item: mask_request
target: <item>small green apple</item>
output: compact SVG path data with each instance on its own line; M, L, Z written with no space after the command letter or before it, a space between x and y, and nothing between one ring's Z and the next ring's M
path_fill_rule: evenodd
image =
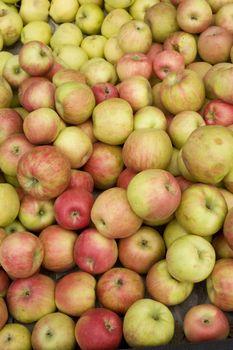
M48 22L42 21L32 21L24 26L21 32L21 42L24 44L30 41L34 41L35 40L40 41L48 45L52 36L52 29Z
M107 38L109 38L117 34L118 34L119 30L123 24L124 24L133 18L132 17L125 9L119 9L114 9L109 13L106 16L103 21L101 28L101 33Z
M76 24L81 30L84 33L89 35L93 34L97 34L100 33L101 28L103 20L104 20L104 13L102 9L97 5L93 3L88 3L83 5L78 9L75 20Z
M53 52L55 56L62 60L65 64L66 67L71 69L78 70L84 65L84 63L88 61L88 56L84 49L78 46L74 45L65 45L55 48Z
M50 5L49 14L53 20L57 23L73 22L75 19L75 17L79 7L79 4L77 0L66 0L65 2L62 0L52 0Z
M21 0L21 4L19 13L25 24L26 24L33 21L47 21L48 19L49 10L50 2L49 0L39 0L35 1L27 0Z
M81 43L83 39L83 35L80 29L73 23L63 23L58 26L56 30L53 34L50 41L50 45L52 49L53 49L60 46L67 45L74 45L79 46Z

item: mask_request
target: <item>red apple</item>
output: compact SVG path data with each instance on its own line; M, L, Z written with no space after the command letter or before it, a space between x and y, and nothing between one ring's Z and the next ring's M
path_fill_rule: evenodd
M69 160L54 146L48 145L37 146L25 154L20 160L18 164L17 175L19 183L25 192L39 199L51 199L56 197L66 189L70 181L71 169Z
M91 175L87 172L82 170L72 169L71 170L71 175L70 182L67 188L68 189L74 188L78 188L80 187L85 189L89 191L89 192L93 192L94 186L94 181Z
M163 48L163 45L162 44L153 42L149 50L146 54L152 63L154 59L158 53L162 52Z
M18 133L22 133L23 129L23 121L19 114L14 109L8 108L1 108L0 111L0 144L2 144L11 134Z
M214 235L214 237L211 243L215 250L217 258L233 258L233 250L229 245L227 242L227 241L222 232L220 232L216 235Z
M150 58L145 54L141 53L127 53L129 54L125 54L117 61L116 65L116 69L119 79L122 81L128 78L133 76L138 75L142 76L148 79L151 77L152 71L152 66Z
M177 181L179 186L180 186L181 192L182 192L187 188L191 186L194 183L186 179L182 176L177 176L175 177Z
M181 54L176 51L170 50L163 50L162 52L158 53L155 57L153 61L153 70L157 77L162 80L171 72L178 72L179 70L183 70L185 67L185 63L184 58Z
M74 250L74 260L81 270L93 274L100 274L105 272L113 267L117 260L118 254L118 250L116 240L107 238L102 235L94 228L88 228L81 233L75 243Z
M5 297L9 286L10 284L10 280L8 275L1 267L0 269L0 297Z
M233 124L233 105L222 101L218 99L214 99L207 103L204 109L203 113L203 117L207 125L219 125L228 126L232 124Z
M8 320L8 311L7 306L5 301L1 296L0 299L0 330L2 329L7 322Z
M118 177L117 181L116 186L119 187L126 189L127 189L128 185L131 180L136 174L136 172L128 168L125 168L120 174Z
M83 228L89 225L90 221L91 208L92 208L94 202L94 198L92 194L88 191L83 188L73 188L65 191L60 195L56 199L54 205L55 217L58 224L64 228L67 229L75 230Z
M86 312L81 316L76 325L75 330L75 334L76 340L81 349L90 350L94 349L99 350L117 349L120 345L122 337L122 321L120 317L115 313L110 310L103 308L96 308ZM88 338L87 334L92 334L92 336Z
M111 83L105 82L107 83L98 83L92 86L92 90L95 96L96 104L100 103L101 102L110 98L114 98L119 97L119 94L117 88Z

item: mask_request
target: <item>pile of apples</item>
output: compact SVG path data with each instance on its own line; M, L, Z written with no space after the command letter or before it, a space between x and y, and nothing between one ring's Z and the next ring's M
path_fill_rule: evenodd
M190 299L190 305L181 322L186 340L192 342L227 339L230 333L230 314L233 308L233 0L36 0L0 0L0 266L0 350L70 350L74 349L97 350L164 345L174 340L175 322L173 307ZM197 289L203 287L207 302L197 305L192 297Z

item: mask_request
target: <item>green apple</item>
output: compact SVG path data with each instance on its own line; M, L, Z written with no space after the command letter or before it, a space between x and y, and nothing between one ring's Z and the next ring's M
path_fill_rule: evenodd
M21 32L21 42L24 44L30 41L34 41L35 40L40 41L48 45L50 42L52 35L52 29L50 25L47 22L43 21L32 21L24 26Z
M145 347L147 346L152 347L166 344L170 342L174 335L174 331L175 325L174 318L171 312L168 307L161 303L157 301L150 299L141 299L132 304L127 311L124 317L123 324L123 334L125 339L127 343L130 347Z
M11 184L12 186L17 187L19 186L19 183L16 175L12 175L4 174L4 177L7 183Z
M223 180L224 184L224 185L228 191L231 191L229 192L233 193L233 165L230 170L226 176L225 176Z
M83 35L80 29L73 23L63 23L58 26L58 27L53 34L50 41L50 45L52 49L55 49L55 47L66 45L74 45L79 46L81 43L83 39Z
M154 5L160 3L160 0L145 0L143 1L139 0L135 0L131 6L129 8L129 12L135 20L144 20L144 17L147 9L148 9Z
M95 58L93 58L84 63L81 68L81 72L85 74L87 81L88 85L92 86L98 83L103 83L108 82L114 84L117 82L117 77L116 70L113 64L112 64L103 58L99 57Z
M83 5L78 9L75 19L75 21L76 25L80 28L83 33L88 35L101 33L100 32L101 28L103 20L104 20L104 13L102 9L96 4L92 3L88 3Z
M227 4L232 3L232 0L207 0L207 1L211 7L213 12L214 13L215 13L222 7Z
M16 43L20 37L21 32L23 27L23 22L21 17L18 12L15 11L6 5L6 8L1 10L0 19L0 31L3 38L4 44L4 46L10 46Z
M118 1L114 0L105 0L105 3L110 6L114 8L127 8L133 4L135 0L116 0Z
M134 118L134 129L153 128L166 130L167 126L167 122L166 118L164 114L159 108L152 106L147 106L140 109L135 113Z
M128 21L132 19L132 16L124 9L119 9L114 9L109 13L106 15L102 23L101 30L102 35L103 35L107 38L109 38L113 36L118 34L119 30L123 24L127 23Z
M11 87L7 81L3 76L0 76L0 108L6 108L10 106L13 97L13 93Z
M120 58L124 55L124 53L119 46L117 36L111 36L107 41L104 48L104 56L108 62L112 63L114 66Z
M174 147L172 149L172 153L169 164L168 165L166 169L168 171L173 175L176 176L182 175L181 174L178 163L179 151L179 150Z
M179 281L185 281L189 282L194 283L200 282L204 280L209 276L213 269L215 264L215 251L212 245L206 240L202 237L190 234L189 234L175 240L167 250L166 258L168 271L173 277Z
M79 4L81 5L89 3L94 3L100 6L101 8L103 5L104 0L78 0Z
M177 239L186 235L190 233L175 219L174 219L167 223L167 224L164 230L163 237L167 250L173 242Z
M47 21L48 19L49 11L50 1L46 0L39 0L35 1L27 0L21 0L21 4L19 13L25 24L26 24L33 21Z
M12 223L16 218L18 214L20 207L20 203L18 195L14 187L11 185L7 183L0 183L0 226L4 227Z
M2 75L3 69L5 64L8 60L9 58L13 56L14 55L10 52L6 51L1 51L0 54L0 75Z
M0 34L0 52L2 50L4 43L3 37L1 33Z
M6 350L19 350L23 349L26 350L31 350L31 334L28 328L25 326L21 324L17 323L8 323L1 329L0 334L0 348Z
M84 38L81 44L81 48L87 53L88 57L89 58L100 57L104 57L104 48L107 41L107 39L102 35L89 35Z
M75 17L79 7L79 4L77 0L66 0L65 2L62 0L52 0L51 3L50 7L49 12L50 17L57 23L73 22L75 19Z
M56 47L53 51L55 57L59 58L65 65L65 67L76 70L79 70L84 64L84 63L88 61L88 56L84 49L78 46L74 45L67 45L69 44L61 46Z
M182 176L186 179L192 182L197 182L193 175L191 175L191 174L188 170L183 160L182 155L182 148L179 152L177 162L178 160L178 164L179 170Z
M14 220L11 224L4 227L5 230L7 234L11 234L17 232L22 232L26 231L26 228L22 225L20 221L16 220Z

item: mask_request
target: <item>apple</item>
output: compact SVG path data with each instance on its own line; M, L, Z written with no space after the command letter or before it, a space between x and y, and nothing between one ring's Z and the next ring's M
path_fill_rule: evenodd
M65 45L74 45L79 46L81 43L83 39L83 35L81 30L74 24L76 23L61 23L57 28L53 34L50 41L50 46L53 50L57 47Z
M126 190L122 188L117 187L113 187L102 192L96 199L92 208L91 213L91 219L99 233L108 238L112 238L116 239L130 236L137 231L140 227L142 223L142 219L137 216L131 208L127 198Z
M148 9L154 5L160 2L160 0L144 0L143 2L140 0L134 0L130 7L129 8L129 12L134 19L143 21L144 19L145 14L147 10Z
M11 102L13 98L13 93L10 85L5 78L1 75L0 78L0 108L6 108L10 107Z
M10 7L5 4L4 8L1 9L0 31L3 38L4 46L8 47L14 44L19 40L21 31L22 31L23 25L23 21L21 17L18 12L19 11L12 10L14 9Z
M165 40L163 48L164 47L165 50L174 50L179 53L183 56L185 65L187 65L191 63L195 60L197 53L197 45L195 36L189 33L181 31L177 31L173 33Z
M26 278L32 276L40 268L43 258L44 254L44 250L42 244L37 236L29 232L16 232L7 236L1 243L0 254L0 259L1 265L7 273L11 278Z
M72 169L71 170L71 176L69 186L68 184L67 189L76 188L82 187L90 192L93 192L94 186L94 181L91 175L87 172L82 170Z
M55 295L55 302L57 307L59 311L63 312L69 316L75 317L79 317L86 311L95 307L96 292L95 294L96 281L94 277L90 274L86 272L80 271L76 271L67 274L62 277L56 282Z
M116 186L125 189L127 189L128 185L131 180L136 174L137 173L132 170L127 168L125 168L119 175L117 179Z
M55 219L53 205L53 200L40 200L33 197L29 195L25 195L21 201L20 206L18 217L20 221L27 230L31 231L35 231L37 232L54 223Z
M94 181L95 188L100 189L106 189L111 187L115 185L117 179L123 168L122 151L121 146L110 145L100 142L96 142L93 146L93 152L88 160L85 164L83 169L91 175Z
M3 297L0 297L0 330L2 329L7 322L8 320L8 311L6 303Z
M62 152L69 160L72 168L76 169L77 168L81 168L88 160L91 156L93 151L93 146L91 141L89 137L77 126L67 126L60 131L53 144L56 148Z
M14 55L14 54L8 51L1 51L0 54L0 73L2 76L3 69L5 64L8 60L8 59Z
M74 331L75 327L75 322L69 316L59 312L54 312L44 316L37 321L33 328L31 338L31 342L34 349L42 349L46 347L47 350L51 350L55 348L58 350L64 349L71 350L75 349L76 344Z
M38 320L45 315L55 311L56 307L54 298L55 287L55 283L53 279L47 275L39 273L27 278L18 278L12 282L8 289L6 298L9 312L12 317L16 320L21 323L30 323L34 322Z
M186 338L191 342L200 342L214 340L222 340L227 338L230 331L230 327L228 319L224 312L214 305L210 304L200 304L192 307L187 311L184 317L183 323L184 331Z
M20 207L20 203L18 195L14 187L11 185L7 183L0 183L0 227L4 227L12 223L16 218L18 214Z
M24 26L21 32L20 37L22 44L26 44L32 41L38 41L46 45L50 45L50 40L52 36L52 30L51 25L47 22L39 20L35 20L35 21L30 22Z
M178 72L174 72L170 74L162 81L161 86L160 95L161 101L164 106L170 113L177 114L183 111L191 110L194 111L198 111L202 106L204 102L205 96L205 89L204 84L202 80L196 72L186 69Z
M221 7L217 12L215 18L215 24L228 30L233 34L233 27L231 19L232 17L233 12L233 7L231 2L229 2Z
M114 0L105 0L106 4L114 8L127 8L133 4L134 0L118 0L117 4Z
M232 249L233 247L233 208L231 208L226 215L223 226L223 230L224 236L227 242Z
M180 304L186 300L190 295L193 289L194 285L192 282L183 281L179 281L174 278L169 274L166 260L160 260L153 265L149 270L146 276L146 287L149 294L153 299L158 301L168 306Z
M62 68L55 72L55 73L52 77L52 81L56 87L58 87L64 83L66 83L71 81L75 81L86 84L86 78L84 74L79 71L73 69L67 68Z
M0 111L0 145L12 134L17 133L21 133L23 130L23 122L19 114L14 110L10 108L1 108Z
M214 99L214 100L209 101L206 105L203 112L203 117L207 125L217 125L230 126L233 122L233 105L222 101L218 99Z
M132 19L132 17L127 10L126 10L122 8L117 8L115 9L114 9L106 15L102 23L101 28L101 34L108 38L108 39L118 34L119 30L123 24L127 22Z
M212 11L210 6L207 1L203 0L196 0L195 3L191 0L184 0L186 1L181 1L177 8L177 20L178 24L183 31L190 33L201 33L211 25L212 21Z
M223 180L223 179L229 172L231 168L233 145L232 134L226 127L218 125L205 125L207 126L202 126L193 131L182 148L181 153L181 157L189 173L199 182L210 184L216 184Z
M66 229L76 230L81 229L89 225L90 221L91 209L93 205L94 201L94 197L90 192L85 189L81 188L73 188L65 190L62 194L57 197L54 203L54 211L56 220L59 225Z
M31 333L27 327L21 324L17 323L9 323L4 326L0 332L0 346L2 349L11 350L19 349L20 348L26 350L31 350Z
M10 280L8 275L3 268L0 268L0 297L5 297L7 293L8 288L10 284Z
M75 81L72 81L61 84L56 90L55 95L55 101L56 109L58 113L64 121L70 124L76 125L81 123L87 120L91 115L95 106L95 98L93 93L90 87L86 84Z
M213 13L216 13L220 8L229 3L231 3L231 0L207 0L212 9Z
M198 52L203 61L213 64L215 64L228 61L230 57L230 51L233 44L233 40L232 33L226 29L219 26L210 26L204 31L200 35L198 39Z
M124 53L119 46L117 38L117 35L110 37L107 41L104 48L104 56L107 61L113 64L116 64L119 59L124 55Z
M233 193L232 193L229 191L223 188L219 188L219 190L223 196L226 202L228 209L229 211L233 206Z
M81 270L89 273L94 275L103 273L112 268L116 262L118 257L118 250L116 240L107 238L102 235L94 228L89 228L81 232L75 243L73 253L75 262Z
M88 56L84 49L83 48L73 44L67 44L63 45L59 45L53 49L53 53L55 57L57 60L62 62L65 67L71 69L76 70L80 70L84 63L88 61Z
M11 224L4 227L4 229L6 232L6 234L11 234L17 232L22 232L26 231L26 228L22 225L20 221L16 220L14 220ZM21 200L20 198L20 204L21 202L22 198Z
M147 79L140 75L136 75L128 78L122 81L118 86L119 96L130 104L134 112L135 112L142 108L147 106L152 105L152 90L149 82Z
M119 255L119 259L123 267L130 269L138 273L143 274L147 273L151 266L156 262L160 260L164 257L165 253L165 245L163 240L159 232L153 228L145 226L142 226L140 229L130 236L126 238L121 238L118 243Z
M17 175L18 180L25 193L42 200L46 200L54 198L64 191L70 182L71 172L70 162L66 156L61 153L55 146L49 145L45 145L41 146L37 146L22 156L18 164Z
M168 127L168 133L174 146L178 149L181 149L193 131L201 126L205 126L205 121L200 114L194 111L189 110L191 111L186 110L188 111L184 111L177 114L172 118L171 122Z
M170 113L164 106L161 100L161 95L160 95L162 84L162 82L157 82L159 83L155 83L152 88L152 105L158 108L166 115L170 115Z
M42 263L43 267L50 271L57 272L62 272L67 271L74 267L75 263L73 253L74 245L77 238L77 234L73 231L64 229L58 225L50 225L43 229L39 234L39 238L42 243L44 250L44 255Z
M82 123L78 125L81 130L89 137L93 145L96 141L97 143L97 140L94 134L93 127L93 122L91 116L87 121Z
M199 76L203 79L212 66L210 63L202 61L196 61L187 65L187 69L195 71Z
M171 216L176 210L179 205L181 198L181 192L178 184L172 174L165 170L159 169L147 169L135 175L133 179L130 182L127 189L127 197L132 210L140 217L144 220L154 221L165 220Z
M39 2L33 3L29 0L21 0L21 4L19 12L21 17L22 17L24 23L28 23L32 21L39 20L46 21L48 20L49 8L50 5L48 0L40 0Z
M103 307L111 310L119 314L125 314L128 309L135 301L144 298L145 289L142 278L139 274L129 269L122 267L115 267L107 271L98 279L96 289L97 297L99 301Z
M17 174L17 168L19 161L23 155L32 149L33 149L33 146L28 140L23 133L16 133L18 134L13 134L8 137L0 146L0 167L4 174L12 176L16 176Z
M233 258L233 249L231 248L222 232L221 231L216 235L215 235L213 239L212 244L214 248L216 253L216 257L219 259L224 258Z
M223 182L226 189L232 193L233 193L233 168L232 166L228 174L224 177Z
M79 7L79 3L75 0L69 0L65 3L61 0L53 0L51 3L49 10L49 14L52 19L57 23L73 22L75 19L75 17Z
M92 90L95 96L96 104L108 99L113 98L119 97L119 94L117 88L111 83L107 83L98 83L93 86L92 85Z
M164 229L163 236L164 241L167 249L168 249L175 240L188 234L190 233L175 219L173 219L167 223Z
M146 10L144 18L144 21L149 24L152 33L153 41L157 43L162 43L173 33L179 30L179 28L176 17L177 17L176 8L172 4L163 2L158 2L160 3L155 4Z
M78 320L75 327L75 334L76 340L79 346L83 349L89 350L93 349L98 350L117 349L120 345L122 337L122 320L117 314L110 310L103 308L94 308L94 309L86 311ZM86 334L92 334L97 336L91 337L87 337Z
M167 120L164 114L159 108L152 106L147 106L138 110L134 115L134 128L135 130L140 129L144 129L151 128L167 130Z
M29 77L20 84L18 92L18 97L21 105L29 112L30 112L39 108L45 107L54 109L55 103L55 85L46 78L42 77Z
M104 57L104 48L107 41L107 38L102 35L98 35L94 34L96 35L90 35L85 37L82 42L81 44L81 48L87 53L88 57L89 58L100 57Z
M169 49L164 49L164 50L156 55L153 61L153 70L155 74L160 80L164 80L167 75L172 72L177 72L184 69L185 67L185 63L184 58L179 52Z
M125 53L145 53L149 50L152 43L152 34L149 25L143 21L137 20L129 20L129 21L123 24L120 28L117 37L119 46L123 51Z
M151 77L152 71L152 66L151 62L149 58L146 54L140 53L129 53L125 54L117 61L116 65L116 69L119 79L122 81L128 78L136 75L140 75L148 79Z
M99 83L110 83L115 84L117 81L117 77L116 70L114 65L103 58L101 57L95 57L97 58L92 58L90 59L82 65L80 69L82 73L84 73L86 77L88 85L91 87Z
M129 135L123 146L122 151L122 155L125 166L136 172L142 171L148 169L165 169L168 165L170 161L172 153L172 144L168 135L165 131L161 129L149 128L135 130Z
M123 334L125 339L127 343L130 347L152 347L162 345L169 343L172 339L174 335L175 327L175 323L174 318L171 312L168 307L158 301L152 300L148 298L144 298L133 303L126 313L124 317L123 324Z
M219 259L216 263L212 272L208 278L206 282L207 292L210 302L219 308L223 311L233 311L233 297L231 285L232 285L232 274L233 258L228 258L226 259Z
M80 28L83 33L88 35L97 34L100 32L102 23L104 19L104 13L103 11L97 4L93 3L87 3L82 5L81 5L78 10L75 17L75 21L76 25Z
M29 75L29 74L24 71L21 67L19 63L19 55L14 55L8 59L4 66L2 74L3 76L8 82L10 84L12 88L18 88L21 83L30 76Z
M92 116L93 122L93 128L94 136L100 141L112 145L119 145L123 144L129 135L133 130L133 112L132 108L128 102L121 98L110 98L100 103L94 108Z
M211 244L206 240L202 237L195 235L189 234L175 240L169 247L167 251L166 256L167 267L168 271L172 277L182 282L184 281L188 282L195 283L205 280L211 273L215 265L215 251Z
M64 129L65 125L63 121L59 116L53 109L49 108L38 108L28 114L25 118L23 122L23 130L26 137L32 144L36 145L40 145L52 143L56 138L62 129Z

